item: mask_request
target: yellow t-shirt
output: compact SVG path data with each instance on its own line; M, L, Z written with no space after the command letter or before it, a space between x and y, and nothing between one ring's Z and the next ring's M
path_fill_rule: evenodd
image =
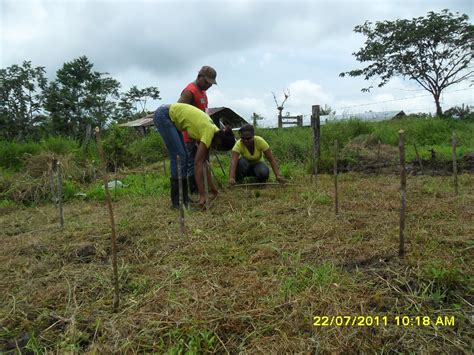
M206 145L207 148L210 148L214 135L219 129L213 122L209 115L192 105L181 103L174 103L170 105L169 112L170 118L179 131L187 131L191 139L202 142Z
M254 136L254 152L252 155L247 148L240 139L236 142L231 152L235 152L246 158L250 163L255 164L262 160L263 152L269 149L269 145L262 137L258 136Z

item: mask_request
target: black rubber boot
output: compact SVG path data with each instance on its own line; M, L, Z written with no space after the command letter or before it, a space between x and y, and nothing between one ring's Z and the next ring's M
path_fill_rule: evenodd
M189 189L191 194L196 194L198 192L197 183L196 185L195 175L192 175L188 177L189 183Z
M178 179L170 178L171 190L171 201L172 203L171 208L175 209L179 209L179 181Z

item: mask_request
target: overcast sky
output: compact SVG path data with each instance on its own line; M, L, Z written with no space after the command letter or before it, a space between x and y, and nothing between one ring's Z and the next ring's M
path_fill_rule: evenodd
M245 118L255 112L265 117L264 126L276 125L276 106L272 92L276 95L279 104L284 99L284 90L289 90L290 96L285 105L284 113L309 115L313 104L329 105L339 113L396 110L408 112L434 112L433 98L414 83L394 78L386 87L373 89L370 93L362 93L360 89L370 84L361 78L339 77L338 73L361 67L351 54L363 46L365 38L353 32L354 27L368 21L372 22L424 16L430 11L438 12L443 9L468 14L472 23L473 16L473 0L370 0L256 1L222 0L218 1L108 0L0 0L1 40L0 56L2 68L28 60L35 66L45 66L49 80L55 79L55 73L65 63L85 54L93 64L95 70L108 73L122 84L121 91L125 92L133 85L140 87L157 86L163 99L148 106L149 111L161 103L175 102L186 84L194 80L201 65L212 65L217 71L217 86L210 87L208 94L210 107L228 106ZM442 98L443 109L464 103L474 105L473 91L466 82L455 87L448 88Z

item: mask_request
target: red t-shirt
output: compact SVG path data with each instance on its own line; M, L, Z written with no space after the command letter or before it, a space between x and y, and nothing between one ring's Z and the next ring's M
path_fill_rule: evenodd
M196 107L205 112L208 106L208 99L205 91L201 90L196 84L197 83L193 82L189 84L183 89L183 90L181 94L185 91L190 91L193 95L194 101L193 99L192 105ZM192 141L189 137L187 132L183 130L182 134L185 142L190 142Z

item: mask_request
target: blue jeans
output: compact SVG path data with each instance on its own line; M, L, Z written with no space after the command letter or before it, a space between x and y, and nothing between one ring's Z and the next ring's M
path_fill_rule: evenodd
M193 142L186 142L185 144L187 151L188 155L187 172L187 176L189 177L195 175L194 166L194 162L197 150L197 146L195 141L191 141Z
M236 172L236 181L241 182L244 177L251 176L256 177L258 182L264 182L268 180L269 176L269 168L261 161L257 163L252 165L247 159L242 157L238 161Z
M155 111L153 121L154 119L154 124L161 136L167 148L169 155L171 176L174 180L178 178L177 161L177 155L181 156L181 174L182 178L186 177L188 157L184 141L182 135L171 120L169 114L169 105L162 105Z

